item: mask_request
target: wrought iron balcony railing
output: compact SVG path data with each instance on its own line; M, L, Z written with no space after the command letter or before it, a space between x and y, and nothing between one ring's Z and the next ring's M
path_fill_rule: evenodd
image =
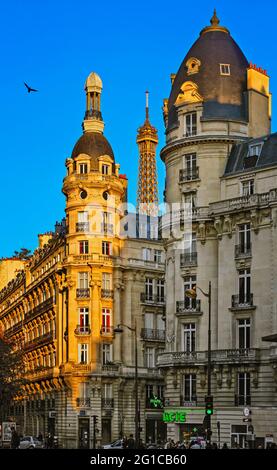
M195 252L191 252L193 253L182 253L180 256L180 264L181 268L191 266L197 266L197 253Z
M91 333L91 329L89 325L84 326L82 325L77 325L75 331L74 330L75 335L90 335Z
M235 403L234 401L235 406L242 406L251 405L251 396L249 395L235 395Z
M239 244L235 246L235 258L248 258L252 256L252 248L250 243L247 247L247 245L244 246Z
M90 406L90 398L84 398L80 397L76 399L77 408L78 407L84 407L89 408Z
M114 225L110 223L102 223L101 226L101 232L104 233L113 234L114 232Z
M193 167L195 168L187 169L181 169L180 171L179 178L179 182L193 181L194 180L199 178L199 167Z
M141 302L145 303L154 304L163 304L165 303L165 299L164 295L153 294L149 293L141 293Z
M165 340L165 330L155 329L150 329L146 328L141 330L141 338L145 340L166 341Z
M88 232L89 230L89 222L80 222L76 223L76 232Z
M90 298L90 288L79 288L76 290L76 294L77 298Z
M102 398L102 408L105 409L113 409L114 407L114 399L112 398Z
M112 299L113 297L113 290L107 289L101 289L101 297L103 298L107 298Z
M190 313L194 313L192 312L199 313L201 312L201 301L198 299L190 299L188 298L183 301L177 301L176 304L176 308L177 314Z
M195 396L182 396L181 394L180 399L180 406L184 407L188 407L197 406L197 397Z
M251 293L246 294L232 295L232 308L235 309L239 309L250 308L254 306L253 303L253 294Z

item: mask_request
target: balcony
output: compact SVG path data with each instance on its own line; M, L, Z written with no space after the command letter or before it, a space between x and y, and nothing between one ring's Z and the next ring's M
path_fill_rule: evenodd
M102 325L101 327L100 334L102 335L106 335L108 336L113 335L113 331L114 327L110 326Z
M161 304L162 306L165 302L165 298L164 295L153 294L149 293L141 293L141 302L144 303L148 304L155 305Z
M31 310L25 314L25 318L24 321L26 322L35 317L46 312L51 309L54 305L54 297L51 297L44 301L40 304L36 306Z
M76 291L76 296L78 299L83 298L90 298L90 288L78 288Z
M234 404L236 406L246 406L251 405L251 396L249 395L235 395L235 399Z
M119 365L111 362L112 363L107 363L103 365L102 366L102 372L106 373L111 372L111 373L118 372L119 368Z
M179 175L179 182L181 183L195 180L199 179L199 167L194 167L196 168L186 169L181 169Z
M176 304L176 314L189 314L193 313L198 314L202 313L201 310L201 300L197 299L187 299L183 301L177 301Z
M105 234L108 234L113 235L114 231L114 225L109 223L102 223L101 226L101 232Z
M252 257L252 248L250 243L248 246L238 245L235 246L235 259L249 258Z
M44 344L54 341L55 338L54 333L53 331L44 334L29 341L25 343L24 348L25 352L26 351L37 348L38 346L42 346Z
M180 256L180 267L183 268L191 266L197 266L197 253L195 252L191 253L182 253Z
M113 299L113 290L107 289L101 289L101 298L106 299Z
M90 398L78 398L77 397L76 402L77 407L88 408L90 407Z
M180 398L180 406L183 407L188 407L186 408L192 407L196 407L197 405L197 397L195 396L189 396L191 397L185 396L185 397L181 395Z
M141 338L145 340L156 341L165 341L165 330L155 329L150 329L146 328L148 329L142 329L141 332Z
M75 330L74 331L75 335L81 335L79 336L90 335L91 333L91 331L90 326L86 325L86 326L77 325Z
M231 310L241 310L257 308L253 305L253 295L254 294L250 293L246 295L232 295L232 303Z
M252 364L259 361L260 355L260 349L226 349L224 350L212 350L211 353L212 362L216 364ZM170 367L182 365L188 365L197 363L199 365L207 365L207 351L183 351L177 352L166 353L162 353L158 355L158 359L157 363L158 367Z
M112 398L102 398L102 408L105 409L113 409L114 407L114 399Z
M79 222L77 223L76 224L76 232L89 232L89 222Z

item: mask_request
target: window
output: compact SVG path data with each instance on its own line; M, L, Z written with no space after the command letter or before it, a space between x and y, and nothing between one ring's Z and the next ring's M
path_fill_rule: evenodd
M229 75L231 74L230 69L230 64L220 64L220 74L223 75Z
M248 268L243 270L239 270L239 304L242 305L247 304L245 305L250 304L251 298L251 279L250 268Z
M101 328L102 333L110 333L111 331L111 309L106 308L102 308L102 330Z
M187 212L193 211L196 208L197 204L196 199L197 197L196 192L192 192L184 195L184 201L186 213Z
M145 325L145 329L148 329L153 330L154 328L154 314L150 313L145 313L144 323Z
M250 405L251 403L250 390L250 373L242 372L244 373L238 373L238 397L237 404L240 406Z
M158 398L163 399L164 397L164 385L157 385L157 394Z
M238 343L239 349L246 349L250 348L250 326L251 326L249 317L245 319L239 319L238 322L238 338L239 342Z
M254 194L254 181L252 178L251 180L245 181L244 180L241 184L241 192L243 196L248 196Z
M82 212L78 212L78 223L87 223L88 221L88 212L86 211L80 211Z
M89 384L86 382L81 382L79 385L79 398L83 398L84 399L89 397Z
M188 353L194 352L195 350L196 327L195 323L190 323L183 325L184 351Z
M78 347L78 357L79 363L83 364L87 364L88 362L88 344L79 344Z
M162 250L154 250L154 262L158 263L162 263Z
M146 300L150 300L148 301L154 300L153 297L153 279L151 278L146 278L145 283L145 288Z
M89 287L89 273L87 272L79 272L78 275L78 288L81 289L88 289Z
M80 308L79 309L79 324L80 332L86 332L88 331L89 323L89 308L87 307L82 307Z
M254 144L249 146L249 151L248 155L249 157L254 156L255 156L259 157L261 153L262 148L262 144Z
M143 260L146 261L151 261L151 256L152 250L148 248L143 248L142 251Z
M102 254L104 255L111 256L112 254L112 244L111 242L103 241L102 244Z
M185 305L185 309L190 310L195 310L196 308L196 299L188 297L185 294L186 290L189 290L195 288L196 284L196 276L186 276L184 279L184 293Z
M104 365L108 364L112 362L112 345L110 344L102 344L102 365Z
M112 214L108 212L103 212L102 215L102 228L101 226L102 232L108 233L112 233L113 228L112 221Z
M79 173L82 174L87 174L88 172L88 167L87 163L80 163L79 166Z
M85 241L79 241L79 254L88 254L89 252L89 243L86 239Z
M195 136L197 133L197 116L195 111L194 113L190 113L185 115L185 133L186 137L188 137Z
M103 383L102 394L102 398L107 399L109 400L113 398L113 388L112 384L109 384L105 383L104 385Z
M164 331L165 329L165 321L163 319L163 315L161 314L157 314L157 330L159 330Z
M109 170L110 166L105 164L103 164L102 167L102 173L103 175L107 175L109 174Z
M149 406L150 404L150 399L153 398L154 392L154 388L152 384L147 384L146 387L146 402Z
M164 302L165 296L165 285L164 280L158 279L157 282L157 301L160 302Z
M240 253L244 254L248 253L251 249L251 230L249 222L248 224L245 224L239 225L239 241Z
M184 401L187 402L196 402L196 374L186 374L184 377Z
M193 154L185 155L185 161L186 179L187 181L195 179L199 176L197 174L196 159L196 155L195 153Z
M111 273L102 273L102 289L108 291L112 290L112 277Z
M155 368L155 349L149 347L145 349L145 362L146 362L145 366L148 368Z

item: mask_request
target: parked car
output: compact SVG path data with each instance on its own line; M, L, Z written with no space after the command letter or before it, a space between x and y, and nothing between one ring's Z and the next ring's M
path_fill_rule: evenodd
M102 449L123 449L123 439L120 439L115 441L110 444L106 444L102 446Z
M26 436L22 438L21 438L20 442L19 449L32 449L39 448L39 449L43 448L43 442L38 440L36 437L30 436Z

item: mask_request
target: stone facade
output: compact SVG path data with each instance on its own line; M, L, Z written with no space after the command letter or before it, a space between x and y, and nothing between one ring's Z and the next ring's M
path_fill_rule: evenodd
M166 312L167 335L166 352L159 356L158 365L166 373L165 411L186 411L186 423L171 422L167 425L168 436L176 440L188 439L194 432L204 436L207 428L205 419L205 397L207 393L208 339L208 303L209 281L211 285L211 390L214 402L214 413L212 417L212 441L227 442L229 446L236 442L244 447L266 443L267 434L272 434L277 441L276 345L263 342L263 337L277 331L276 248L277 160L273 150L267 151L263 143L276 137L264 134L270 132L269 82L266 72L250 65L244 66L245 60L227 30L218 29L218 24L212 22L212 26L203 31L186 58L173 80L170 98L165 101L164 113L166 129L166 145L160 153L166 167L166 200L169 212L162 223L165 236L167 293ZM236 87L236 73L246 77L240 101L241 117L234 120L232 114L237 103L232 101L234 96L225 84ZM213 74L215 83L220 80L220 88L211 91L205 79ZM222 90L225 90L224 101L233 107L225 107L224 116L220 112ZM193 60L201 65L192 76L188 65ZM185 291L194 288L197 293L197 299L188 298ZM239 168L237 157L242 148L247 150ZM264 83L264 93L257 94L260 83ZM180 85L181 75L183 82L179 96L176 83ZM222 40L229 45L220 52ZM190 89L197 90L198 94L189 94ZM177 116L173 124L173 110ZM218 50L212 47L218 41ZM251 414L246 418L247 412L247 407ZM255 106L252 100L255 94Z

